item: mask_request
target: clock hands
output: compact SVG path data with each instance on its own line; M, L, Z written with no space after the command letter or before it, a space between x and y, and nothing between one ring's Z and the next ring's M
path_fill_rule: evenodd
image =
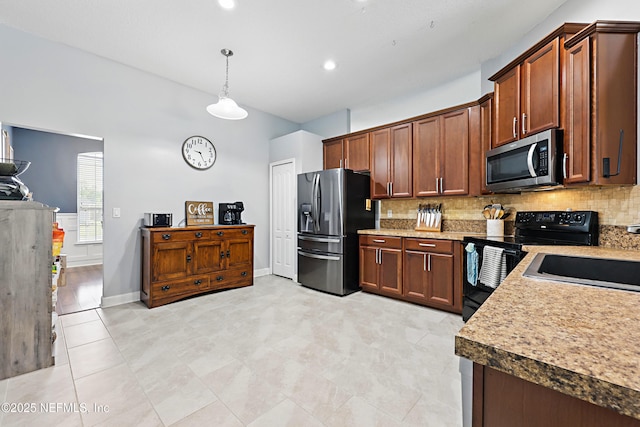
M201 156L202 160L206 162L206 161L203 156L201 152L197 150L193 150L196 152Z

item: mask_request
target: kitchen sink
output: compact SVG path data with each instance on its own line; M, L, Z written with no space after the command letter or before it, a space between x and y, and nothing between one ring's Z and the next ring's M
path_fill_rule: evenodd
M640 292L640 261L634 261L614 259L570 256L538 253L523 275L529 277L564 282Z

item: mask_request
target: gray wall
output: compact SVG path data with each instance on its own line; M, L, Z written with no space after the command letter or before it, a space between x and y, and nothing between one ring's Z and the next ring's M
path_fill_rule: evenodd
M299 130L299 125L246 106L250 117L241 121L226 121L212 117L204 109L217 98L215 94L208 94L103 58L0 25L0 49L6 59L0 69L0 121L17 126L66 134L95 136L104 139L104 197L105 219L104 260L104 294L107 305L136 300L140 284L140 247L139 228L144 212L157 211L173 213L175 225L184 217L184 201L191 200L220 202L241 200L245 203L244 221L255 224L255 268L260 271L269 271L269 189L268 184L269 140ZM185 163L181 154L181 143L191 135L202 135L213 141L218 156L215 166L205 171L194 170ZM115 206L121 208L121 218L113 218L110 213Z
M15 159L30 161L32 165L19 177L33 194L33 199L52 207L59 207L61 213L77 213L77 183L76 164L77 154L84 152L100 152L104 149L102 141L14 127L13 132L13 146Z
M346 134L351 132L351 113L349 109L345 109L324 116L302 124L300 129L319 135L324 139L325 139Z

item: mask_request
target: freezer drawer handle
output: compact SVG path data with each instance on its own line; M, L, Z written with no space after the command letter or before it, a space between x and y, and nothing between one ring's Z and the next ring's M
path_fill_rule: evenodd
M332 238L312 237L299 235L299 240L311 241L315 242L330 243L340 243L340 239Z
M340 257L324 255L319 255L306 253L298 250L298 254L305 257L316 259L326 260L339 261Z

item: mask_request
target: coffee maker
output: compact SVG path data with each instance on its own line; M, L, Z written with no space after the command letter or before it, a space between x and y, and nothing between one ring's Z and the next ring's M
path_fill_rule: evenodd
M241 213L244 209L243 202L238 201L234 203L219 203L219 225L232 225L243 224L241 217Z

